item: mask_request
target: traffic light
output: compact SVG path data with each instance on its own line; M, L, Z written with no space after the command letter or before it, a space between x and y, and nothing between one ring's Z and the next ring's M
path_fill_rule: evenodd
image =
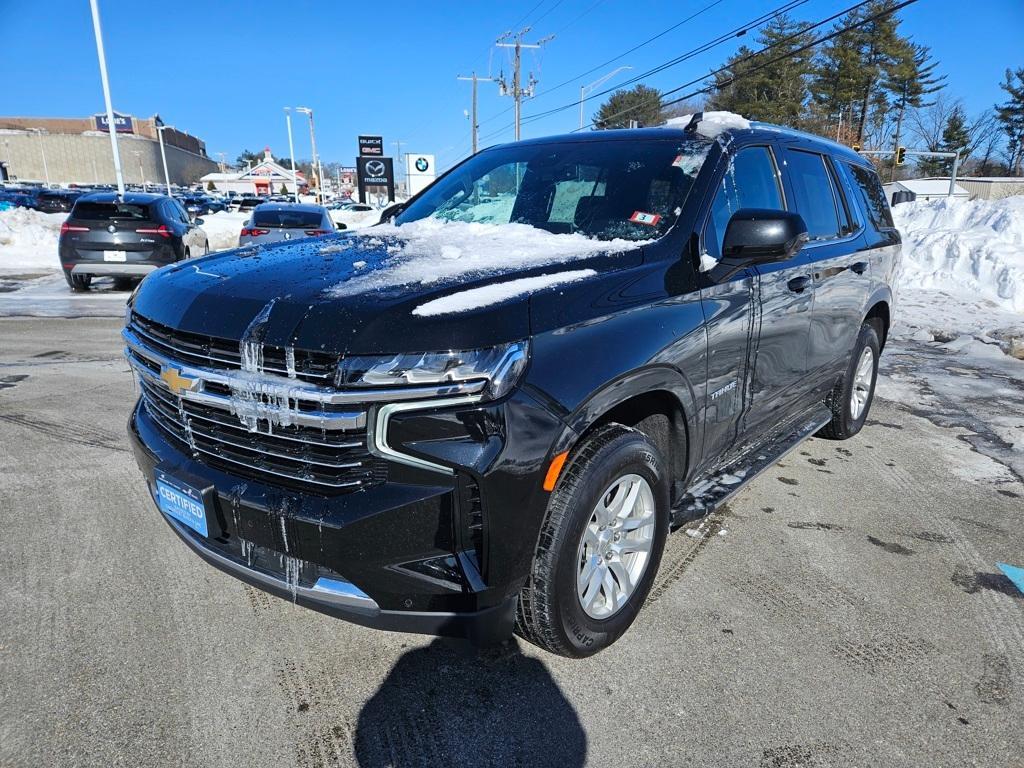
M896 152L896 158L895 156L896 165L901 165L905 163L906 148L902 146L898 146Z
M861 150L861 145L859 144L853 144L852 147L853 151L858 152L858 154Z

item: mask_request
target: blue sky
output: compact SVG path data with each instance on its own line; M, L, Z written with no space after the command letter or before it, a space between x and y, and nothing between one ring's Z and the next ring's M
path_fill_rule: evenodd
M401 139L403 151L437 153L443 166L468 153L470 84L456 80L457 74L511 72L506 55L490 45L501 32L532 23L528 41L556 34L541 52L527 54L525 62L539 79L538 97L524 105L524 116L576 101L580 86L623 64L634 67L608 82L612 85L704 43L782 3L724 0L647 46L580 79L574 79L715 1L527 0L508 2L272 2L100 0L115 109L142 117L159 112L165 121L204 139L211 157L222 151L232 160L243 148L257 150L268 144L277 156L288 153L283 106L308 105L315 110L318 146L324 159L352 162L358 133L383 134L391 155ZM0 0L0 72L4 72L0 114L83 117L104 109L88 0L55 0L40 3ZM931 48L949 82L948 89L973 114L1003 98L998 85L1006 68L1024 66L1024 3L1019 0L922 0L901 12L901 30ZM511 99L500 97L494 83L480 83L481 145L511 140ZM663 91L703 75L718 65L743 41L734 40L645 80ZM524 137L569 131L579 123L576 107L523 126ZM814 22L853 4L854 0L809 0L792 15ZM298 123L296 155L310 156L307 125ZM597 101L586 104L589 117Z

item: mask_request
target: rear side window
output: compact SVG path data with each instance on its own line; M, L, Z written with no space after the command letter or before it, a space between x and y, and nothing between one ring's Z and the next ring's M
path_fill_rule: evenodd
M836 238L846 233L846 222L841 220L840 213L843 203L837 196L837 191L822 155L810 152L790 150L787 155L787 164L790 177L794 188L796 209L805 220L811 240L824 240Z
M876 230L889 229L893 228L894 224L890 210L883 187L877 174L868 169L847 163L843 163L854 188L869 219Z
M95 221L124 220L149 220L149 208L145 205L121 203L82 202L80 201L74 207L72 218Z
M729 218L741 208L784 210L785 206L774 159L768 147L759 146L741 149L731 161L729 168L718 186L705 232L705 249L713 258L720 258L722 244Z
M267 228L312 228L320 226L322 218L319 212L314 212L291 210L256 210L253 217L253 226Z

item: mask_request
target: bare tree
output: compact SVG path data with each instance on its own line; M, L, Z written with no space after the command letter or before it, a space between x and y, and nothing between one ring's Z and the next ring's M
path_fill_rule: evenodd
M959 105L958 101L940 92L929 106L913 110L909 114L909 131L921 144L930 151L937 151L942 143L942 135L951 115Z

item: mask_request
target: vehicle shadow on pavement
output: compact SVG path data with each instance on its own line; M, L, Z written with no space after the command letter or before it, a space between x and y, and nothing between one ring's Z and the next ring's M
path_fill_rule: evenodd
M356 760L362 768L415 765L479 766L584 766L588 741L576 712L541 661L522 655L515 640L499 649L474 652L438 638L428 646L409 651L397 661L380 687L359 713L354 740Z

